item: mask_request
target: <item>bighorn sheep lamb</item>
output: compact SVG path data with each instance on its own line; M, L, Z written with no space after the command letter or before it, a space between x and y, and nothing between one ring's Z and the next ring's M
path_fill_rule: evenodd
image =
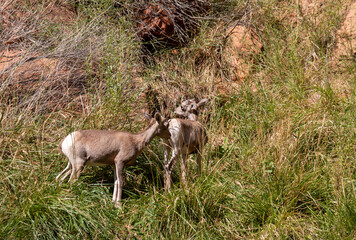
M181 117L189 118L185 119L176 118L168 120L168 130L170 134L170 138L163 138L164 144L164 177L165 187L168 191L171 186L171 174L179 156L181 156L181 177L184 185L186 182L186 160L188 155L195 153L197 154L197 159L198 175L200 175L201 169L201 152L208 139L205 130L199 121L198 123L198 111L201 106L205 105L208 99L202 99L198 104L194 99L190 99L183 102L180 107L177 108L174 113ZM168 161L168 156L171 149L171 157Z
M113 201L116 202L117 207L122 198L123 172L124 167L135 163L136 158L151 141L156 136L165 138L170 137L170 133L168 131L168 120L163 117L158 113L156 113L153 119L148 114L144 117L149 118L150 123L146 129L139 133L135 134L127 132L104 130L83 130L74 132L65 137L61 144L61 150L69 160L67 167L56 177L56 181L64 174L65 174L61 179L62 182L69 174L71 169L70 180L74 181L79 178L84 167L84 165L96 166L115 165L114 175L115 177L114 184Z

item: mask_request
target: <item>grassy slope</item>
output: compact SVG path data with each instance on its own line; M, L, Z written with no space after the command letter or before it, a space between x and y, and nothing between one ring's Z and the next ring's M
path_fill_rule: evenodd
M101 43L88 58L88 67L91 60L97 63L95 81L107 87L87 89L91 99L84 114L76 115L66 110L49 113L39 113L19 109L16 104L8 105L1 103L0 196L0 238L129 238L260 239L353 239L356 235L355 153L356 99L355 63L346 61L335 67L332 58L336 30L340 27L347 4L343 1L327 1L317 15L303 15L294 1L251 1L252 22L263 42L264 51L257 55L253 71L239 89L232 90L228 96L220 96L213 82L231 70L219 57L225 46L222 35L226 22L204 22L201 32L185 47L173 54L168 50L156 54L156 64L151 66L144 65L139 58L139 47L132 34L133 27L124 17L113 19L108 1L78 8L81 18L65 34L76 34L78 29L90 29L93 39L100 38ZM142 105L138 96L144 89L136 88L132 92L131 79L138 77L153 85L164 97L174 97L179 93L187 97L195 96L212 98L209 109L202 117L206 122L210 141L205 151L202 178L194 177L195 161L189 162L191 176L189 186L184 188L179 185L178 170L174 176L173 192L167 193L162 190L162 149L156 139L139 158L138 165L127 169L122 209L114 209L111 199L113 174L110 168L87 168L78 183L60 185L53 179L65 167L64 158L56 149L61 139L75 128L112 128L137 131L143 127L143 118L135 114ZM293 24L286 16L299 14L299 21ZM241 10L246 4L242 1L233 1L234 7ZM47 37L60 40L48 30ZM228 20L235 13L225 12Z

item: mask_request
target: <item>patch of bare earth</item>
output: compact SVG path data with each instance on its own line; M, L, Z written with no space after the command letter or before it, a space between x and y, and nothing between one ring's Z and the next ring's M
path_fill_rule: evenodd
M338 30L337 35L337 43L335 48L334 55L335 61L344 61L342 60L351 61L355 61L356 53L356 3L352 3L346 14L345 20L344 21L340 29Z
M323 0L302 0L300 1L299 2L300 10L302 14L302 15L309 16L311 15L317 17L321 10L325 1Z
M33 110L50 111L64 107L71 103L74 109L82 109L87 79L86 71L78 64L74 64L63 57L58 56L54 57L45 53L46 48L41 45L48 40L41 40L40 35L43 34L43 26L49 26L54 24L58 28L64 25L70 25L76 18L75 10L65 3L60 1L56 1L45 3L41 1L34 1L9 0L0 2L1 18L1 22L3 29L1 33L2 41L0 47L0 88L1 98L7 100L4 102L13 103Z
M0 54L0 79L1 85L0 89L3 98L8 98L8 100L13 101L24 106L39 110L52 110L65 107L68 102L73 102L73 99L77 98L84 93L84 88L86 85L86 71L68 65L61 59L47 58L37 53L33 53L28 56L25 50L3 50Z
M235 81L239 80L243 81L251 71L251 67L253 63L253 55L259 53L262 48L262 44L257 35L252 29L246 26L238 25L228 30L228 35L227 33L228 42L227 47L225 51L225 57L227 62L234 70L234 79Z
M356 1L350 5L345 15L345 18L341 27L337 32L336 46L334 50L333 57L332 61L335 69L339 69L343 67L346 67L351 64L356 64ZM350 77L337 76L339 77L331 82L332 87L337 90L338 94L342 97L349 96L351 87L349 85L349 80L344 78L348 78Z
M247 26L241 25L236 25L228 29L225 37L227 41L223 54L223 62L227 67L229 74L228 81L220 80L222 81L216 84L218 92L222 95L228 95L232 91L240 88L241 81L243 83L252 71L255 56L261 52L263 47L261 42L255 31L251 28Z

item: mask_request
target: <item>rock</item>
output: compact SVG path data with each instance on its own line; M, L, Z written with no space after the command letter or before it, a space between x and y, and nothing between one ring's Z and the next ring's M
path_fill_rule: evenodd
M39 23L43 22L63 25L72 23L76 18L76 14L75 9L64 3L55 1L43 3L37 0L15 0L0 2L1 14L0 24L2 24L3 30L2 48L0 50L0 84L2 97L8 99L8 101L21 106L26 106L30 109L49 111L65 106L69 103L82 103L88 76L84 68L72 63L68 63L66 59L59 57L54 58L50 57L40 48L33 48L29 47L40 32ZM72 107L76 109L82 108L82 105Z
M148 41L154 39L161 39L161 40L172 37L174 33L174 25L172 19L168 16L168 12L160 6L158 4L150 3L147 8L139 12L139 20L137 24L139 31L139 35L144 41Z
M168 45L175 46L186 43L187 40L197 32L201 23L201 17L206 16L211 6L209 1L194 0L166 1L160 0L153 3L138 3L135 8L138 31L138 36L145 42L152 45L152 40L158 40Z
M27 55L25 51L15 50L5 50L0 53L0 80L3 81L6 79L11 77L11 81L13 82L30 81L37 80L52 73L55 69L58 61L56 59L42 58L38 56L25 56Z
M4 50L0 52L0 81L2 97L12 99L17 95L17 104L24 104L28 102L32 104L35 100L37 104L31 107L43 110L47 109L50 111L65 105L85 92L84 90L86 85L87 74L85 70L76 68L67 64L61 59L57 59L44 57L39 53L32 53L30 54L23 50Z

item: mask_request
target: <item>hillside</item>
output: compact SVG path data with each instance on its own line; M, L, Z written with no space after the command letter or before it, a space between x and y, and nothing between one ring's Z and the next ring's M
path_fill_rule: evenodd
M283 239L356 239L356 2L352 0L284 0L239 0L217 1L159 0L153 1L5 0L0 2L0 170L0 239ZM137 164L126 168L122 206L116 209L112 201L114 172L112 167L86 167L78 182L61 184L54 179L66 166L67 160L58 147L65 136L77 129L113 129L138 133L148 125L142 113L159 111L167 117L174 117L173 110L183 101L190 98L210 99L198 118L207 131L209 140L202 154L202 176L197 177L195 155L188 160L188 185L180 184L180 165L174 169L171 192L164 191L163 176L163 146L157 137L137 159Z

